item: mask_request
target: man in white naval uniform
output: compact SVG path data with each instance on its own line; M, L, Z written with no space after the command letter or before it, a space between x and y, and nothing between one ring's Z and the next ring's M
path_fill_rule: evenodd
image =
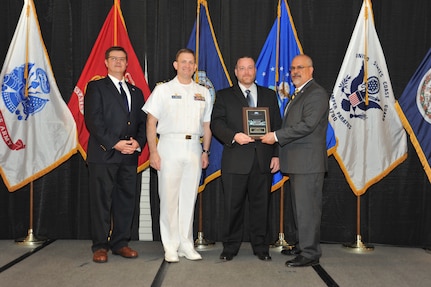
M160 227L161 237L165 253L165 260L169 262L179 262L179 257L185 257L190 260L199 260L203 258L194 248L193 235L193 227L194 209L202 168L207 168L209 161L209 151L211 139L210 123L212 107L212 103L209 90L193 81L192 77L197 68L194 52L188 49L182 49L178 51L173 65L177 72L177 76L169 82L157 85L142 109L148 114L147 121L147 140L150 152L150 166L158 171L158 189L160 200ZM161 135L157 143L157 134Z

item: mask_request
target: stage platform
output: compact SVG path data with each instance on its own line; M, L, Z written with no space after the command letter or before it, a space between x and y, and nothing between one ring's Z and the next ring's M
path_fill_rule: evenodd
M18 245L12 240L0 240L0 286L19 287L42 286L46 287L91 286L95 287L102 286L178 286L182 287L195 286L244 286L271 287L290 286L294 287L355 286L403 286L426 287L431 286L431 253L425 249L387 246L375 246L373 251L358 253L344 247L340 244L322 244L323 254L319 265L311 267L289 268L284 265L285 261L294 257L282 255L279 247L269 249L273 260L265 263L253 255L249 242L243 243L240 252L232 261L224 262L219 259L223 244L217 243L205 250L199 250L204 260L190 261L181 257L179 263L168 263L164 261L162 246L160 242L138 241L131 241L129 245L140 253L137 259L126 259L109 253L108 263L98 264L93 262L89 240L49 240L39 246L31 247Z

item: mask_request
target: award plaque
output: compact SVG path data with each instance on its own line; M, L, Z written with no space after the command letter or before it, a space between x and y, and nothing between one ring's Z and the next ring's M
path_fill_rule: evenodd
M258 107L254 108L250 107L243 107L243 119L244 133L255 139L258 139L270 131L269 111L269 107Z

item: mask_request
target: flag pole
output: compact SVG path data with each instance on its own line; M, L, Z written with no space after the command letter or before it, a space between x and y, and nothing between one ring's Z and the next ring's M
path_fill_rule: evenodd
M196 73L199 69L199 55L200 31L200 4L201 0L197 0L196 28L196 33L195 40L196 38L195 54L197 71L195 71L195 81L197 83L199 83L199 73Z
M279 235L278 239L271 247L275 248L279 247L282 249L292 250L295 246L290 244L285 240L284 227L284 183L280 189L280 204ZM280 45L280 39L281 5L281 0L279 0L277 8L277 27L276 50L276 58L275 77L275 81L274 85L276 88L279 81L279 67Z
M45 242L48 239L44 239L36 237L33 233L33 181L31 181L30 184L30 205L29 220L29 224L28 235L24 238L20 238L15 240L16 244L24 246L30 246L30 247L39 245Z
M194 243L195 247L200 250L210 249L214 246L215 242L208 241L204 238L203 225L203 202L202 195L203 191L198 193L199 212L198 221L198 233L197 238ZM202 5L207 5L206 1L202 0L197 0L197 7L196 30L196 44L195 53L197 69L199 69L199 49L200 37L199 39L200 33L200 5L202 1ZM195 73L195 79L196 83L200 83L199 82L198 70Z
M116 8L114 10L114 30L113 41L113 45L116 46L118 45L118 20L117 22L118 11L120 8L120 0L114 0L114 4Z
M199 206L198 223L198 236L194 243L196 248L200 250L211 249L215 244L215 242L206 240L204 237L203 226L203 201L202 196L203 191L200 191L198 195Z
M357 230L356 241L352 243L348 244L344 244L342 245L346 248L350 248L351 251L358 253L363 253L371 251L375 250L373 249L375 248L371 245L364 244L361 239L360 224L360 198L361 198L358 194L357 199Z
M24 238L20 238L15 240L16 244L27 246L33 246L41 244L46 240L38 239L33 233L33 181L30 181L30 203L29 220L29 224L28 235ZM25 83L24 94L25 98L28 98L28 75L29 49L28 45L29 41L30 28L29 26L31 22L27 21L26 33L25 56L24 79ZM30 10L31 6L28 2L26 13L26 16L29 17Z
M294 248L296 246L290 244L285 240L284 227L284 183L280 188L280 205L279 234L278 240L270 247L275 248L279 247L284 250L290 250Z
M374 250L374 246L364 244L362 241L360 229L360 195L357 195L357 230L356 241L350 244L344 244L343 247L349 248L353 251L358 253L362 253ZM369 16L368 11L368 0L364 0L365 6L365 13L364 15L365 19L364 48L365 60L364 67L364 82L366 86L365 90L366 92L366 96L365 103L368 107L368 29L367 20Z

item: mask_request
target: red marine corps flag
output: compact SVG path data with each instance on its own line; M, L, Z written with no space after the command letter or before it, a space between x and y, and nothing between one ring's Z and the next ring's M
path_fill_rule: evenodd
M106 76L107 70L104 61L105 51L112 46L120 46L124 47L128 54L128 66L125 77L127 81L143 90L143 93L146 100L150 94L150 90L147 83L142 69L133 48L128 35L125 23L120 6L120 0L114 0L114 4L108 15L95 43L85 66L69 101L68 106L72 113L77 125L79 140L78 149L85 160L86 156L89 134L85 125L84 116L84 99L87 83L92 80ZM148 160L149 152L147 144L143 150L139 158L138 167L138 173L148 166Z

